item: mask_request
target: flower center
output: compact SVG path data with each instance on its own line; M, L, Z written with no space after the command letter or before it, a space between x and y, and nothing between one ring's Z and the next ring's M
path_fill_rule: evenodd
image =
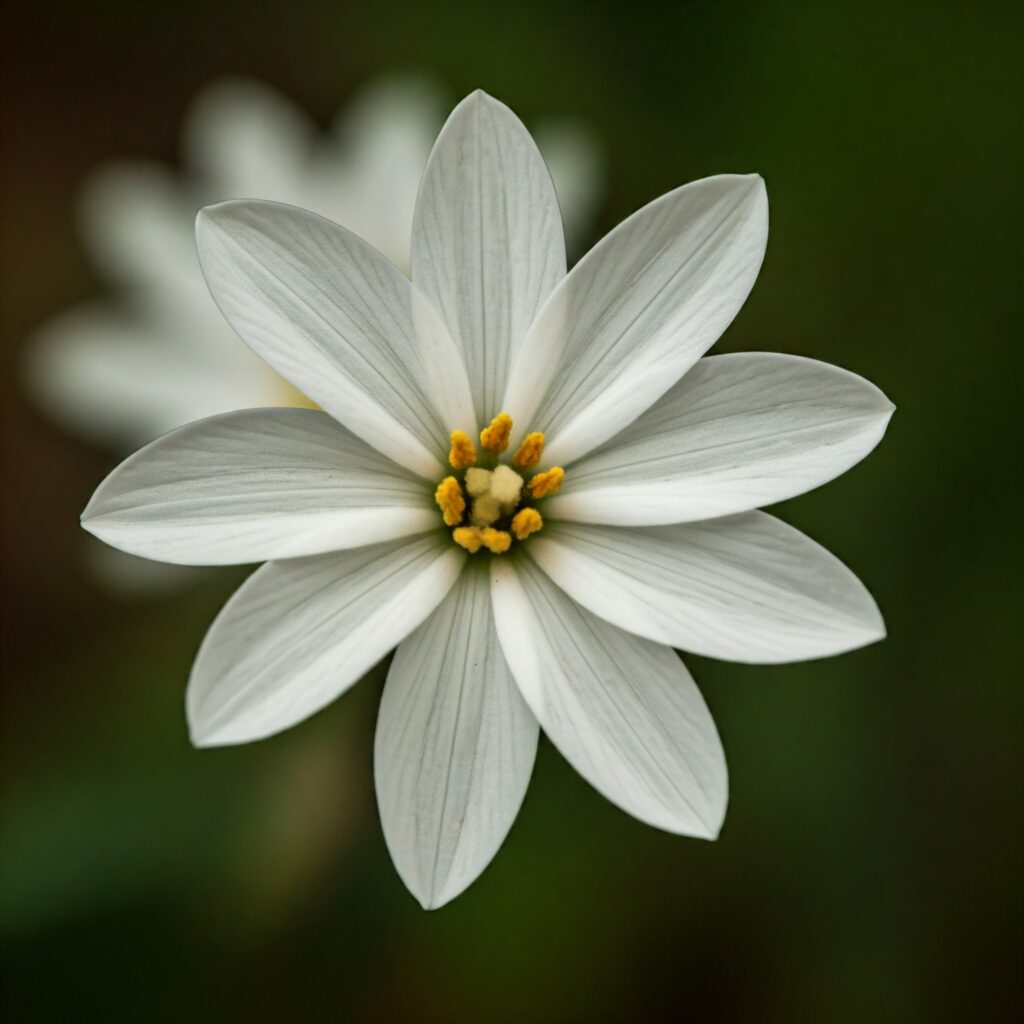
M522 473L536 468L541 462L545 440L542 432L529 433L512 456L510 465L499 460L509 445L513 423L508 413L499 413L480 434L480 447L483 453L478 466L478 449L467 433L457 430L452 432L449 461L455 473L444 478L436 488L435 495L445 526L452 528L452 540L472 554L484 549L494 554L506 553L515 541L521 542L544 527L541 512L532 504L560 489L565 473L559 466L535 473L527 482Z

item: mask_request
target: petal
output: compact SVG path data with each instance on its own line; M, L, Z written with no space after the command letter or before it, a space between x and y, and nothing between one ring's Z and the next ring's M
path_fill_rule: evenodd
M453 584L466 561L445 534L439 533L327 555L268 563L255 572L230 599L207 633L192 670L186 704L192 739L198 747L241 743L270 736L303 720L333 701L412 631L435 609Z
M525 795L534 762L539 725L517 689L498 642L492 613L488 576L478 565L466 570L436 612L397 649L384 689L376 731L375 777L382 824L389 851L403 881L426 909L442 906L467 888L491 861L508 832Z
M257 81L243 78L226 78L206 87L195 100L185 122L184 145L190 164L200 172L211 193L210 201L242 197L305 204L312 200L305 185L310 157L315 135L312 123L294 106L276 91Z
M604 156L596 136L586 125L569 118L551 118L535 126L533 135L552 177L558 199L567 247L572 252L579 252L578 247L592 227L595 211L604 194L606 174Z
M441 523L427 485L368 446L324 413L296 408L236 411L189 425L161 437L125 461L100 485L82 516L83 525L96 536L120 550L162 561L187 564L232 564L302 556L362 546L426 531Z
M670 648L633 636L597 618L566 597L527 559L494 561L492 586L495 617L502 648L522 693L542 727L567 760L605 797L640 820L670 832L715 839L723 820L727 798L727 774L723 751L710 713L685 666Z
M753 512L696 523L633 529L565 523L550 524L529 542L531 555L558 585L587 609L622 628L649 639L703 655L740 662L779 663L834 655L877 641L886 634L876 603L858 579L835 557L800 532L765 513Z
M292 384L368 443L406 468L433 480L441 475L451 429L475 429L468 382L458 351L435 313L394 265L351 232L307 211L272 203L238 200L202 210L197 221L197 238L203 270L218 305L243 340Z
M512 371L503 406L524 429L544 431L548 438L546 461L566 466L617 433L657 400L717 340L745 301L761 265L767 237L767 198L760 176L721 175L688 184L654 201L624 221L587 254L557 288L531 328Z
M502 103L477 90L456 107L441 132L424 171L413 223L412 279L442 315L465 356L479 420L485 423L497 414L511 364L536 313L565 272L564 242L558 204L551 178L536 145L518 118Z
M797 495L831 480L865 457L880 440L895 407L875 386L855 374L811 359L768 353L746 353L703 358L676 385L629 427L571 468L561 492L547 504L546 517L616 525L651 525L705 519L748 510Z
M141 161L127 161L104 169L88 182L82 194L80 208L83 236L92 254L104 271L118 282L151 289L159 299L169 303L208 301L196 257L192 221L196 207L168 169Z
M412 74L392 74L374 80L346 103L337 121L334 140L321 152L317 168L324 213L365 239L407 273L410 266L411 228L420 179L448 106L431 80Z

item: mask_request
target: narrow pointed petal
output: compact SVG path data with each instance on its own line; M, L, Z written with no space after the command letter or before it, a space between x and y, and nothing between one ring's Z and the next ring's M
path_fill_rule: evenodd
M471 884L491 861L509 830L525 795L535 758L539 726L519 692L501 650L494 625L488 576L481 566L471 566L462 576L433 615L400 645L391 666L383 694L376 731L375 760L376 789L384 833L391 856L403 881L424 907L431 909L447 903Z
M393 264L351 232L312 213L273 203L237 200L202 210L197 221L197 238L203 270L219 307L240 336L282 376L373 447L410 470L433 480L441 474L450 432L474 423L468 380L459 353L434 311Z
M192 739L197 746L216 746L243 743L273 735L312 715L339 696L412 631L438 606L458 577L465 561L446 535L439 533L327 555L268 563L254 573L223 608L204 639L191 673L186 704Z
M533 136L551 174L558 199L569 257L580 252L579 247L592 227L596 209L604 196L606 172L604 154L597 136L585 124L569 118L555 118L546 120L534 128Z
M195 205L169 170L157 164L139 160L119 163L98 172L87 184L79 204L84 238L93 256L108 275L121 284L148 289L154 297L169 303L194 303L205 299L205 289L199 271L191 222Z
M432 80L409 72L376 77L346 103L337 120L331 143L320 152L316 165L317 182L325 213L371 243L408 275L410 268L410 235L417 195L424 168L449 106Z
M184 142L189 161L209 184L213 199L244 197L300 204L309 203L308 168L315 137L314 126L306 116L280 94L258 81L242 78L226 78L209 85L199 94L186 119Z
M510 366L538 310L565 273L564 241L558 203L549 172L528 131L508 107L478 90L457 106L440 133L424 173L415 212L412 248L412 280L440 312L465 356L479 420L485 423L499 412Z
M501 646L525 700L559 751L597 790L622 809L648 824L676 833L712 839L717 836L724 816L728 789L724 753L710 713L685 666L670 648L631 635L596 617L569 599L528 559L495 561L491 589Z
M833 555L795 529L764 513L753 512L695 523L633 529L566 523L549 524L542 535L530 539L530 552L537 563L571 597L603 619L640 636L694 653L738 662L779 663L836 655L884 638L885 626L874 600L856 576Z
M749 510L795 496L831 480L865 457L882 438L895 406L875 386L855 374L811 359L771 353L744 353L702 358L676 385L626 429L572 467L562 491L546 505L547 517L613 525L654 525L712 518Z
M746 299L760 267L767 239L767 201L763 182L758 175L722 175L693 182L655 200L623 222L592 249L558 286L530 329L511 374L503 407L526 429L544 431L548 438L547 458L562 466L577 460L628 425L671 387L722 334Z
M82 516L83 526L108 544L136 555L180 564L235 564L308 555L362 546L426 531L439 525L428 484L381 455L324 413L298 409L264 409L230 413L182 427L146 446L115 469L97 490Z

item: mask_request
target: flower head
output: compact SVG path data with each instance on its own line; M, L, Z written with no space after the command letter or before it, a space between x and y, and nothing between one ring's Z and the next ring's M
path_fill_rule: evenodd
M462 891L486 866L511 826L530 778L539 728L598 791L642 821L676 833L714 839L728 799L725 760L710 713L674 648L746 662L782 662L836 654L879 639L885 631L873 599L847 568L805 536L755 508L823 484L862 458L881 438L893 407L876 388L857 376L808 359L758 353L701 358L738 312L757 276L767 237L767 202L759 176L721 175L675 189L625 220L567 274L558 206L549 174L529 134L508 107L478 91L455 108L426 163L413 223L411 280L357 235L310 212L270 203L235 201L202 210L196 231L205 276L224 315L252 349L323 410L263 409L216 416L168 434L129 459L101 485L82 517L87 529L123 550L178 563L266 562L229 601L204 639L189 682L188 717L197 745L236 744L276 733L323 708L394 647L377 727L375 775L384 834L401 877L426 907L440 906Z

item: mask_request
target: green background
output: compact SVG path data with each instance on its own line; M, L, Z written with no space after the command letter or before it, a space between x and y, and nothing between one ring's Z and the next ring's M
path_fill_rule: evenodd
M403 4L43 3L9 5L4 15L3 304L5 448L3 855L4 1007L15 1021L993 1021L1019 1012L1021 893L1019 574L1022 139L1019 4ZM403 888L387 857L373 803L371 746L380 675L301 727L252 747L198 753L188 746L181 699L191 657L208 622L242 574L204 573L195 589L159 599L123 601L98 593L84 571L77 514L113 458L56 429L19 392L18 360L28 334L56 310L101 291L75 232L74 198L85 175L124 154L178 161L181 116L196 89L223 73L253 74L277 86L326 125L340 103L380 71L426 71L457 96L483 86L524 116L573 115L592 126L606 151L607 191L593 239L650 198L707 173L759 171L766 179L773 217L766 263L751 298L716 350L778 349L840 364L878 383L899 407L881 448L842 479L777 509L851 565L874 593L889 623L887 641L836 660L767 668L688 659L719 724L731 771L730 814L717 844L678 839L635 822L596 795L544 741L526 803L507 843L478 883L446 909L425 914Z

